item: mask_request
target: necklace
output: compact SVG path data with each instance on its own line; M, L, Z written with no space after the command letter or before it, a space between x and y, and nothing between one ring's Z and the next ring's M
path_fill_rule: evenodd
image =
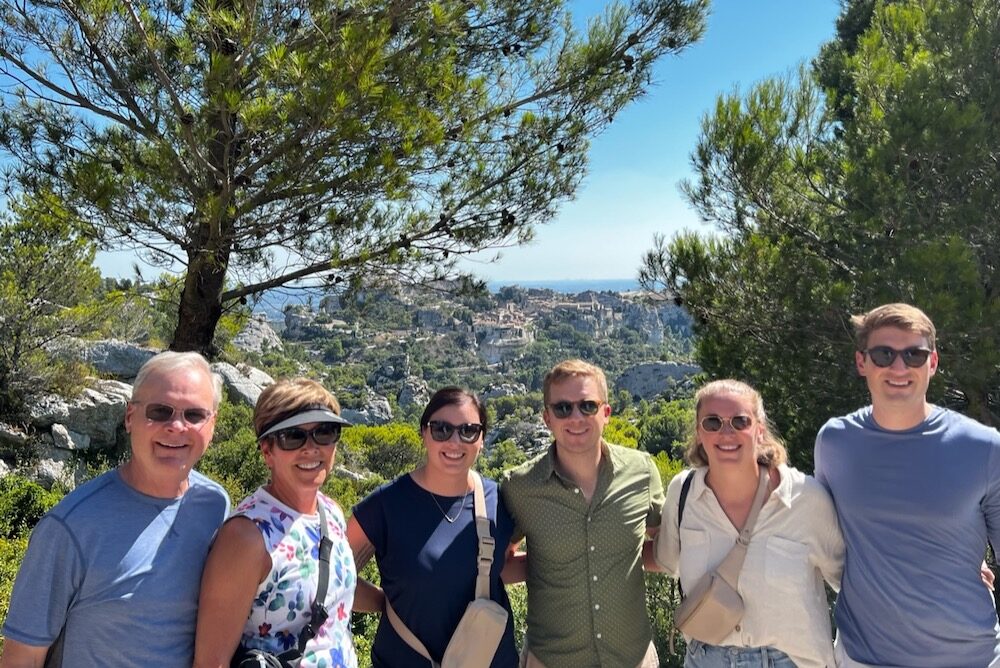
M453 524L459 518L467 500L470 491L467 489L458 511L453 518L448 516L448 515L441 506L437 499L436 495L428 490L428 493L443 516L446 521L450 524Z

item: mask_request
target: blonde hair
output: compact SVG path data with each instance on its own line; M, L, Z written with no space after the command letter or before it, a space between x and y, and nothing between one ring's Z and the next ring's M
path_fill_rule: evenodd
M579 359L569 359L559 363L546 374L543 381L543 401L547 404L549 399L551 386L570 378L583 377L593 378L597 384L601 400L607 403L608 397L608 389L606 377L602 369L594 365Z
M337 398L316 381L302 377L288 379L281 379L263 390L256 403L253 415L253 422L256 434L260 435L268 427L309 408L328 408L338 415L342 412Z
M756 456L758 463L773 468L788 462L788 457L786 448L782 440L775 434L764 410L762 396L751 386L735 379L724 379L711 382L701 387L695 395L694 423L685 455L688 462L694 466L708 466L708 460L703 447L698 438L698 424L703 401L710 397L727 394L748 398L752 406L752 417L763 426L764 432L761 440L756 447Z
M891 327L915 333L925 337L931 350L936 350L936 329L929 317L917 307L903 303L892 303L877 307L864 314L852 316L851 322L855 329L855 337L858 352L867 350L868 338L874 330L884 327Z

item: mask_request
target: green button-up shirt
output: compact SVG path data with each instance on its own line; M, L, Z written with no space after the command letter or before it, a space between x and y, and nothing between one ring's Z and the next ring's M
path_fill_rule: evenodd
M642 549L647 527L658 528L664 496L659 474L648 453L604 443L595 491L589 503L575 483L555 470L555 444L545 454L508 472L501 486L502 497L515 522L514 539L527 538L527 638L531 652L548 668L633 668L641 663L652 637L645 602Z

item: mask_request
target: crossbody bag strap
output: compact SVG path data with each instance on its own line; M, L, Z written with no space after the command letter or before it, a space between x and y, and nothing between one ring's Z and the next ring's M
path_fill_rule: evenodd
M299 634L298 651L301 655L305 654L306 645L316 634L328 617L328 612L325 605L329 585L330 557L333 543L329 537L329 531L326 513L321 499L317 498L317 505L319 517L321 538L319 548L318 583L315 598L311 607L311 619Z
M439 668L439 664L435 662L422 642L413 634L394 610L387 598L385 601L385 616L389 620L390 624L402 640L411 648L430 662L434 668Z
M736 590L740 572L746 556L747 549L756 521L768 495L769 477L768 467L760 466L759 471L759 484L746 521L733 548L715 571L731 586Z
M486 509L484 490L481 477L476 471L470 471L474 487L474 501L476 528L478 538L477 573L475 598L490 599L490 575L494 559L495 541L490 532L490 525Z
M681 547L680 530L687 499L696 472L693 468L682 482L678 505L678 518L677 522L678 534L678 551ZM677 580L679 592L682 600L684 599L684 592L679 577Z

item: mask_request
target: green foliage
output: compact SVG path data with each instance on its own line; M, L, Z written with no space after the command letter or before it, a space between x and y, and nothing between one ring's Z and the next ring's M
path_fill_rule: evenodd
M27 547L29 536L26 534L16 538L0 538L0 619L6 619L11 595L15 578ZM0 648L4 639L0 635Z
M576 32L562 2L495 0L473 3L452 1L404 8L383 1L352 12L332 3L310 5L307 19L289 2L234 0L223 5L153 0L140 9L120 0L74 6L31 0L2 8L5 105L0 113L0 145L12 155L13 184L27 193L52 188L67 209L89 224L89 233L106 247L136 249L159 266L182 263L186 271L172 342L174 348L218 352L211 339L226 307L261 291L305 278L356 286L391 275L412 281L453 273L456 255L529 240L535 224L551 219L558 203L572 197L584 173L589 141L649 85L656 60L691 45L703 32L708 0L633 0L591 20L585 33ZM226 281L236 275L245 283L227 288Z
M242 404L233 404L225 400L220 405L212 444L201 459L197 467L201 472L213 478L225 488L234 504L240 501L269 479L269 472L263 461L252 425L252 409Z
M347 458L358 463L366 470L376 474L385 480L391 480L414 469L423 459L425 454L422 441L417 431L408 425L391 423L386 425L372 426L354 426L344 430L340 447Z
M1000 40L1000 5L990 0L928 2L846 2L838 27L840 37L825 48L811 71L803 70L794 79L763 81L745 94L723 95L703 122L701 139L692 157L698 176L683 189L702 217L718 226L721 235L680 234L669 241L660 238L644 260L642 282L679 296L696 320L697 357L709 378L730 376L751 382L762 394L769 413L787 441L793 464L810 471L814 433L830 415L847 412L865 401L865 387L855 376L849 316L893 300L913 303L926 310L937 326L944 372L931 384L930 400L950 404L989 425L1000 424L1000 308L995 288L1000 280L1000 173L996 169L995 147L1000 143L1000 91L984 73L996 69L995 46Z
M634 449L638 447L638 443L640 436L640 429L627 419L616 415L612 415L608 424L605 428L603 434L604 438L607 442Z
M694 421L693 407L689 399L680 401L658 402L655 406L657 412L645 418L642 422L638 444L638 448L654 454L664 452L674 459L682 459L687 436Z
M95 250L94 245L79 235L76 222L61 208L53 195L45 194L36 199L23 199L11 202L13 216L0 221L0 414L15 417L31 397L50 392L72 395L82 388L87 371L67 347L70 337L83 337L95 330L105 309L91 298L99 282L99 272L92 266Z
M489 450L480 456L477 468L484 477L499 481L503 472L520 464L527 460L527 456L512 439L505 439L494 444Z
M13 539L28 535L38 520L62 498L62 492L57 489L49 491L34 482L20 476L12 474L0 478L0 539Z

